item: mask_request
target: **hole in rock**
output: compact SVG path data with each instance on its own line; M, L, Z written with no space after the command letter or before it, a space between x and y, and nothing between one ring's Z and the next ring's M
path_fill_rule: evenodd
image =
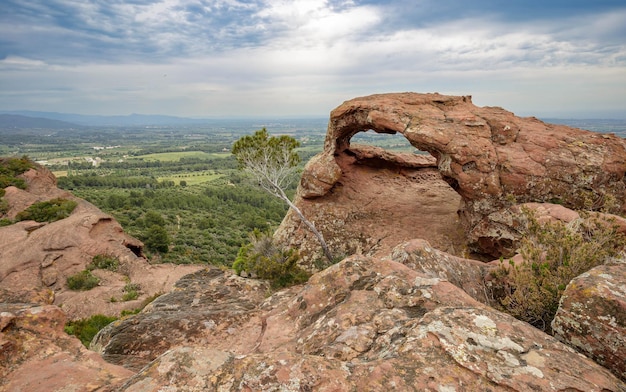
M456 255L463 254L465 247L465 237L459 222L457 213L460 203L460 196L442 176L438 169L436 159L431 153L420 150L411 144L403 134L387 129L372 129L363 128L348 130L336 141L339 149L336 159L342 171L341 186L334 189L331 197L335 206L342 206L342 211L337 207L333 212L340 216L342 224L340 230L345 237L341 242L348 243L357 242L356 238L364 238L359 249L365 253L387 252L401 242L414 239L424 239L437 249Z
M401 153L411 153L423 155L431 155L426 151L422 151L411 145L409 141L403 135L395 133L379 133L371 129L369 130L361 131L352 136L350 140L350 145L362 145L378 147L390 152Z

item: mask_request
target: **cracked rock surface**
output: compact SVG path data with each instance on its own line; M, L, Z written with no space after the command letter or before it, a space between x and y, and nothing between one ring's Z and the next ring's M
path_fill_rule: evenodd
M413 391L466 390L516 391L543 390L626 391L626 385L606 369L553 338L527 324L485 306L448 281L416 270L387 258L376 258L354 255L314 275L306 285L294 287L265 298L261 287L252 287L249 280L219 270L193 274L186 278L187 283L173 292L170 300L167 294L159 298L154 307L109 328L109 346L124 347L119 338L126 329L141 325L143 348L128 339L126 345L140 351L151 350L155 359L124 384L123 391L156 391L170 388L182 391L216 390L221 391L313 391L398 390ZM168 309L170 319L186 320L183 327L179 322L168 330L157 315L157 308ZM252 292L246 305L226 295L238 290ZM149 344L151 335L170 342L168 347ZM204 336L179 342L179 330L185 328L189 336ZM212 296L221 286L223 295L217 299ZM196 299L203 303L202 307L193 307Z

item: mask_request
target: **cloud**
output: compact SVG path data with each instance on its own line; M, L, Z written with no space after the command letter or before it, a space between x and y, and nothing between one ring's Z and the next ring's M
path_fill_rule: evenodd
M186 115L251 114L276 113L324 114L344 100L354 96L387 91L433 91L469 94L485 97L486 104L505 106L509 102L526 110L541 108L536 96L559 97L558 90L569 92L566 97L544 103L550 105L588 106L587 99L572 100L578 90L624 112L626 81L626 7L616 2L602 0L592 3L575 0L502 5L500 1L478 0L469 8L457 1L445 0L410 1L274 0L145 0L109 1L33 0L26 2L6 0L0 22L0 107L47 109L96 113L153 112Z

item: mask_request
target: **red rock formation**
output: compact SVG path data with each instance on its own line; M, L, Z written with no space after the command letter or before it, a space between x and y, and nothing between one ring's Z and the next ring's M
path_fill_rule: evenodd
M626 382L626 284L626 264L621 262L614 265L604 265L596 267L572 280L565 290L552 325L556 337L606 367Z
M424 155L391 153L378 148L358 145L354 146L325 163L327 155L319 155L310 162L302 176L299 192L326 189L324 196L304 198L299 195L295 201L309 219L322 230L333 253L339 257L356 253L368 255L386 254L399 243L416 238L426 239L435 247L453 254L462 254L465 248L465 239L457 214L461 197L443 180L436 167L434 158ZM299 249L302 256L311 269L320 269L313 266L319 246L317 241L295 215L289 212L274 236L277 240ZM329 183L320 180L319 172L323 173L327 170L341 174L330 190ZM338 170L327 169L334 167Z
M471 244L480 252L499 256L498 236L507 237L507 233L485 231L484 227L489 225L488 216L515 203L557 201L567 207L577 209L591 202L602 206L606 200L615 201L615 211L623 211L626 192L626 185L623 180L626 172L626 150L624 140L614 135L601 134L560 125L547 124L534 118L520 118L502 108L474 106L469 96L447 96L436 94L399 93L375 95L353 99L345 102L331 112L324 151L307 164L300 186L298 203L308 210L319 208L314 198L329 198L344 181L346 168L341 162L351 149L350 140L356 133L369 130L381 133L399 133L418 149L428 152L435 157L440 174L462 198L461 217ZM337 228L330 219L319 222L320 229L330 237ZM281 230L292 232L296 221L288 219ZM355 185L362 190L370 185L364 183ZM480 224L482 231L475 230Z
M37 306L18 304L0 304L0 391L22 391L35 392L68 391L84 392L93 391L113 391L134 373L124 368L108 363L95 353L86 349L77 338L65 334L64 329L66 321L66 314L56 306Z
M148 353L156 359L123 385L122 391L158 391L166 388L190 391L210 390L361 391L487 390L500 391L555 390L626 391L626 385L605 369L539 330L479 303L450 282L415 271L405 265L383 258L352 256L314 275L306 285L279 292L264 300L252 291L247 312L242 312L242 296L231 297L235 292L249 292L249 280L217 271L192 275L172 294L160 297L154 305L140 314L109 327L101 349L117 363L124 363L137 353ZM174 337L181 335L181 328L192 337L186 341ZM403 250L419 254L417 246L410 246ZM153 344L158 341L167 341L169 345ZM123 338L131 328L134 332Z
M27 184L27 190L10 187L6 188L5 198L9 205L8 217L12 217L34 203L60 197L73 200L79 203L69 217L52 223L39 223L32 221L25 221L0 228L0 302L24 302L60 305L72 319L86 317L99 313L117 317L123 309L133 309L139 306L145 298L168 291L179 278L202 267L198 266L150 265L142 254L143 243L125 233L119 223L90 203L75 197L70 193L57 188L55 178L46 168L31 169L23 175ZM116 257L120 262L118 273L99 269L92 272L102 280L99 286L89 291L70 291L66 285L66 278L84 269L96 255L107 255ZM141 296L133 301L110 301L113 297L121 299L124 287L129 280L141 287Z

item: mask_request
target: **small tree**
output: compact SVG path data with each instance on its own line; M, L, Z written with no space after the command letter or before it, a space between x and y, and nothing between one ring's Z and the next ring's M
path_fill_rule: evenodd
M296 177L298 164L301 160L295 150L300 143L290 136L271 137L264 127L251 136L245 136L236 141L231 151L236 157L241 169L253 175L262 189L284 201L296 214L301 220L317 238L327 259L332 263L332 256L322 234L315 228L314 224L307 219L301 211L285 194L285 190Z

